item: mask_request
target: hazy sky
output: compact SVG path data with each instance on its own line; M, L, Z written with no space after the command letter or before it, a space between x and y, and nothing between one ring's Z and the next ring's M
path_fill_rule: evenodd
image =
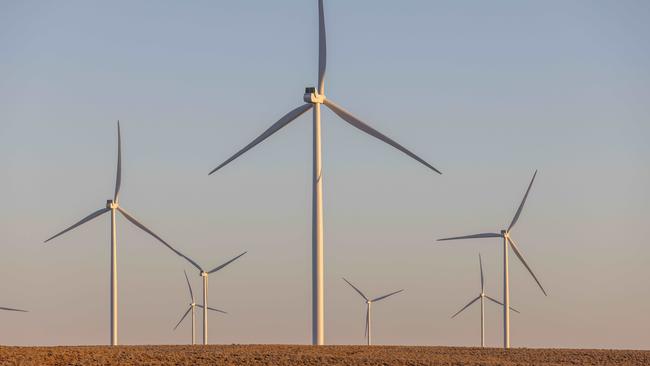
M540 171L513 236L550 295L545 298L521 264L511 255L511 304L522 312L511 317L512 346L650 348L650 192L650 3L646 1L508 1L474 2L331 0L325 3L328 44L327 96L444 171L441 176L344 123L329 111L323 112L327 343L363 343L364 303L340 278L344 275L373 297L404 287L405 292L374 306L373 342L381 344L476 345L480 341L478 306L450 321L449 317L480 291L477 253L483 253L488 295L502 299L501 248L499 240L436 243L438 237L504 229L510 221L535 169ZM0 3L0 183L3 205L0 215L0 306L27 308L28 314L0 312L0 344L104 344L108 342L109 219L107 215L44 246L43 240L105 204L112 194L115 176L116 120L121 119L123 136L123 174L121 204L150 227L207 268L248 250L248 255L210 278L210 304L231 314L210 316L210 340L215 343L310 343L311 337L311 122L306 115L212 177L206 174L289 110L301 104L304 87L317 83L317 1L243 1L173 2L4 1ZM189 302L182 269L188 269L197 293L201 278L183 261L122 218L118 219L120 342L126 344L189 342L189 322L171 331ZM487 303L487 343L501 345L501 311Z

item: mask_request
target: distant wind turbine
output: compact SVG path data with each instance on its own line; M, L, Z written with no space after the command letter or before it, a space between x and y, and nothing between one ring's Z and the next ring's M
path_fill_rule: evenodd
M198 307L203 307L203 344L208 345L208 310L220 311L220 310L208 308L208 276L222 269L247 253L246 251L226 262L208 271L204 270L200 265L190 258L174 248L169 244L161 239L159 240L175 253L183 258L196 268L198 269L200 275L203 279L203 305Z
M376 130L335 103L324 95L324 85L326 65L326 37L323 4L323 0L318 0L319 30L318 87L306 87L303 98L304 104L292 110L286 114L250 143L212 170L209 174L214 173L272 135L309 110L313 108L313 143L312 200L312 344L317 345L324 345L324 273L323 254L323 172L321 158L321 131L320 108L322 103L345 121L354 127L390 145L434 171L441 174L438 170L424 160L393 140Z
M484 299L486 298L499 305L503 307L503 303L502 303L486 294L485 295L484 276L482 262L480 252L479 254L479 258L481 287L481 291L479 295L458 311L458 312L451 316L452 319L458 315L478 300L480 299L481 303L481 347L485 347L484 317ZM511 310L519 313L519 311L511 307L510 308Z
M118 345L118 310L117 265L116 212L119 211L128 220L138 227L163 243L167 245L162 239L124 210L118 202L121 183L121 141L120 124L118 120L117 125L118 146L117 157L117 168L115 190L113 200L106 200L106 206L90 214L71 226L46 240L45 243L61 235L110 211L111 213L111 246L110 307L110 345Z
M191 317L192 325L191 323L192 339L192 345L196 345L195 330L195 309L198 305L199 308L205 308L201 305L196 304L191 285L188 277L186 272L184 271L185 276L187 283L190 295L191 302L189 305L189 307L180 320L174 328L175 331L178 327L191 311ZM215 308L209 307L206 309L221 313L226 314L226 312Z
M528 195L536 176L537 172L536 170L522 200L507 230L501 230L500 233L485 233L439 239L439 241L480 238L492 238L496 237L503 238L504 292L504 304L503 308L504 330L504 348L510 348L510 337L509 304L509 291L508 248L510 247L532 276L546 297L546 292L519 250L517 246L510 236L510 232L516 223L522 211Z
M366 313L365 330L365 336L367 340L367 345L371 345L371 319L372 321L371 307L372 303L385 299L391 296L399 293L403 291L403 289L396 291L390 293L373 299L369 299L365 294L350 282L344 278L342 279L347 283L365 300L367 309Z

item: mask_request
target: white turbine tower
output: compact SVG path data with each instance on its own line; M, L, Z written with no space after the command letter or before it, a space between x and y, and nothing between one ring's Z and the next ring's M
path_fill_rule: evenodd
M479 258L481 287L481 291L479 295L458 311L458 312L451 316L452 319L458 315L474 303L480 299L481 311L481 347L485 347L484 316L484 299L486 298L491 301L499 305L503 306L503 303L502 303L486 294L485 295L484 277L481 256L479 252ZM518 313L519 311L511 307L509 309Z
M198 305L199 308L203 308L205 307L199 304L196 304L191 285L188 277L186 272L184 271L190 295L191 302L189 305L189 307L174 328L175 331L178 327L191 311L191 322L192 320L191 329L192 335L191 337L192 341L192 345L196 345L195 330L195 309ZM226 312L215 308L207 307L207 309L213 311L225 314L227 314Z
M119 121L117 122L118 140L117 169L115 190L113 200L106 200L106 206L88 215L73 225L44 241L47 242L110 211L111 213L111 259L110 268L111 268L110 281L110 345L118 345L118 303L117 272L117 261L116 214L118 210L128 220L138 227L163 243L163 244L168 245L158 236L139 222L131 215L124 210L118 202L121 183L121 141L120 126Z
M528 195L536 176L537 172L536 170L522 200L507 230L501 230L500 233L485 233L469 235L457 237L438 239L439 241L480 238L493 238L497 237L503 239L503 265L504 293L503 320L504 348L510 348L510 344L509 307L509 291L508 248L510 247L532 276L545 296L547 295L544 289L530 267L524 259L520 251L510 235L510 232L516 223L522 211Z
M371 327L372 317L371 310L372 303L379 301L404 291L403 289L396 291L390 293L373 299L369 299L365 294L350 282L344 278L342 279L347 283L365 300L366 304L366 311L365 332L365 336L367 340L367 345L371 345Z
M348 112L330 99L325 97L324 86L326 63L326 42L323 1L318 0L319 22L319 45L318 88L310 87L306 88L303 99L306 103L292 110L286 114L254 140L218 166L208 174L212 174L252 148L309 110L313 108L313 148L312 193L312 344L319 345L324 345L324 283L323 242L323 172L321 160L321 129L320 108L322 103L345 121L356 128L392 146L436 172L442 174L437 169L395 141L384 135Z

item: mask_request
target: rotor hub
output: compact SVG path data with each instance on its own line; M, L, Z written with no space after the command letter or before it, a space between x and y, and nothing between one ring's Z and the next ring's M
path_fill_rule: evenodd
M318 93L318 91L313 87L309 87L305 88L305 93L303 98L306 103L318 104L322 104L325 100L325 96Z
M106 208L111 209L116 209L120 206L119 205L116 201L111 200L107 200L106 203Z

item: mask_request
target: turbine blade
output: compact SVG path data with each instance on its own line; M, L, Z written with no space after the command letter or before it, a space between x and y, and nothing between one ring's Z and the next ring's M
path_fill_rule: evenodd
M209 310L225 314L229 314L228 313L222 310L216 309L217 308L208 307L208 311Z
M111 210L108 208L102 208L90 214L79 221L73 225L62 231L44 241L44 243L46 243L51 240L77 227L96 218L109 211Z
M480 299L480 296L478 296L472 300L466 305L458 311L458 312L451 316L452 319L462 312L463 311L470 306L475 302Z
M116 182L114 198L114 201L118 202L118 197L121 184L121 139L120 126L119 119L117 123L118 139L118 150L117 163Z
M192 303L194 303L195 302L192 288L190 284L190 283L189 279L185 270L184 271L184 272L186 279L189 290L191 297Z
M494 233L479 233L481 234L477 234L462 236L437 239L437 241L442 241L455 240L464 239L483 238L504 237L500 234Z
M5 307L0 307L0 310L10 311L19 312L29 312L25 310L11 308Z
M399 293L405 290L403 289L396 291L380 297L376 298L370 301L372 302L376 302L384 299Z
M545 296L547 296L547 294L537 277L535 275L530 267L524 259L517 246L513 240L509 237L508 238L508 239L514 252L532 276Z
M528 195L536 176L537 172L537 170L536 170L531 180L524 196L509 227L508 228L508 232L513 228L517 221L522 211Z
M244 252L239 255L228 261L219 266L216 267L208 272L210 274L215 272L218 271L236 260L247 253L248 252Z
M184 314L180 320L173 329L174 330L178 329L177 328L181 323L187 316L191 310L191 305L186 312Z
M313 104L305 104L287 113L259 136L254 140L224 162L210 172L209 175L210 175L231 162L279 130L291 122L311 108L312 108Z
M369 300L361 290L360 290L350 282L347 279L343 278L343 280L347 283L358 293L367 301Z
M484 291L484 276L482 262L481 255L479 252L479 262L480 266L481 284L481 288L482 294Z
M364 334L364 338L366 338L368 337L368 333L369 317L369 311L368 306L366 312L365 327Z
M352 115L348 112L330 100L326 98L323 103L341 118L353 126L362 131L392 146L431 169L440 174L443 174L427 162L404 147L395 141L384 135Z
M208 310L210 310L221 313L225 314L229 314L228 313L222 310L221 310L214 308L208 306ZM196 304L197 307L202 308L203 308L203 305L199 304Z
M324 83L326 67L326 34L324 17L323 0L319 0L318 4L319 18L319 67L318 84L318 88L319 94L324 95Z
M497 300L487 295L485 295L485 297L497 304L501 306L504 306L504 304ZM512 307L508 307L511 308L509 309L517 313L521 313L519 311Z
M142 224L136 219L131 215L125 211L122 207L118 207L118 210L132 223L136 226L152 236L179 256L185 259L194 266L201 271L203 271L201 267L197 263L174 248L160 237Z

